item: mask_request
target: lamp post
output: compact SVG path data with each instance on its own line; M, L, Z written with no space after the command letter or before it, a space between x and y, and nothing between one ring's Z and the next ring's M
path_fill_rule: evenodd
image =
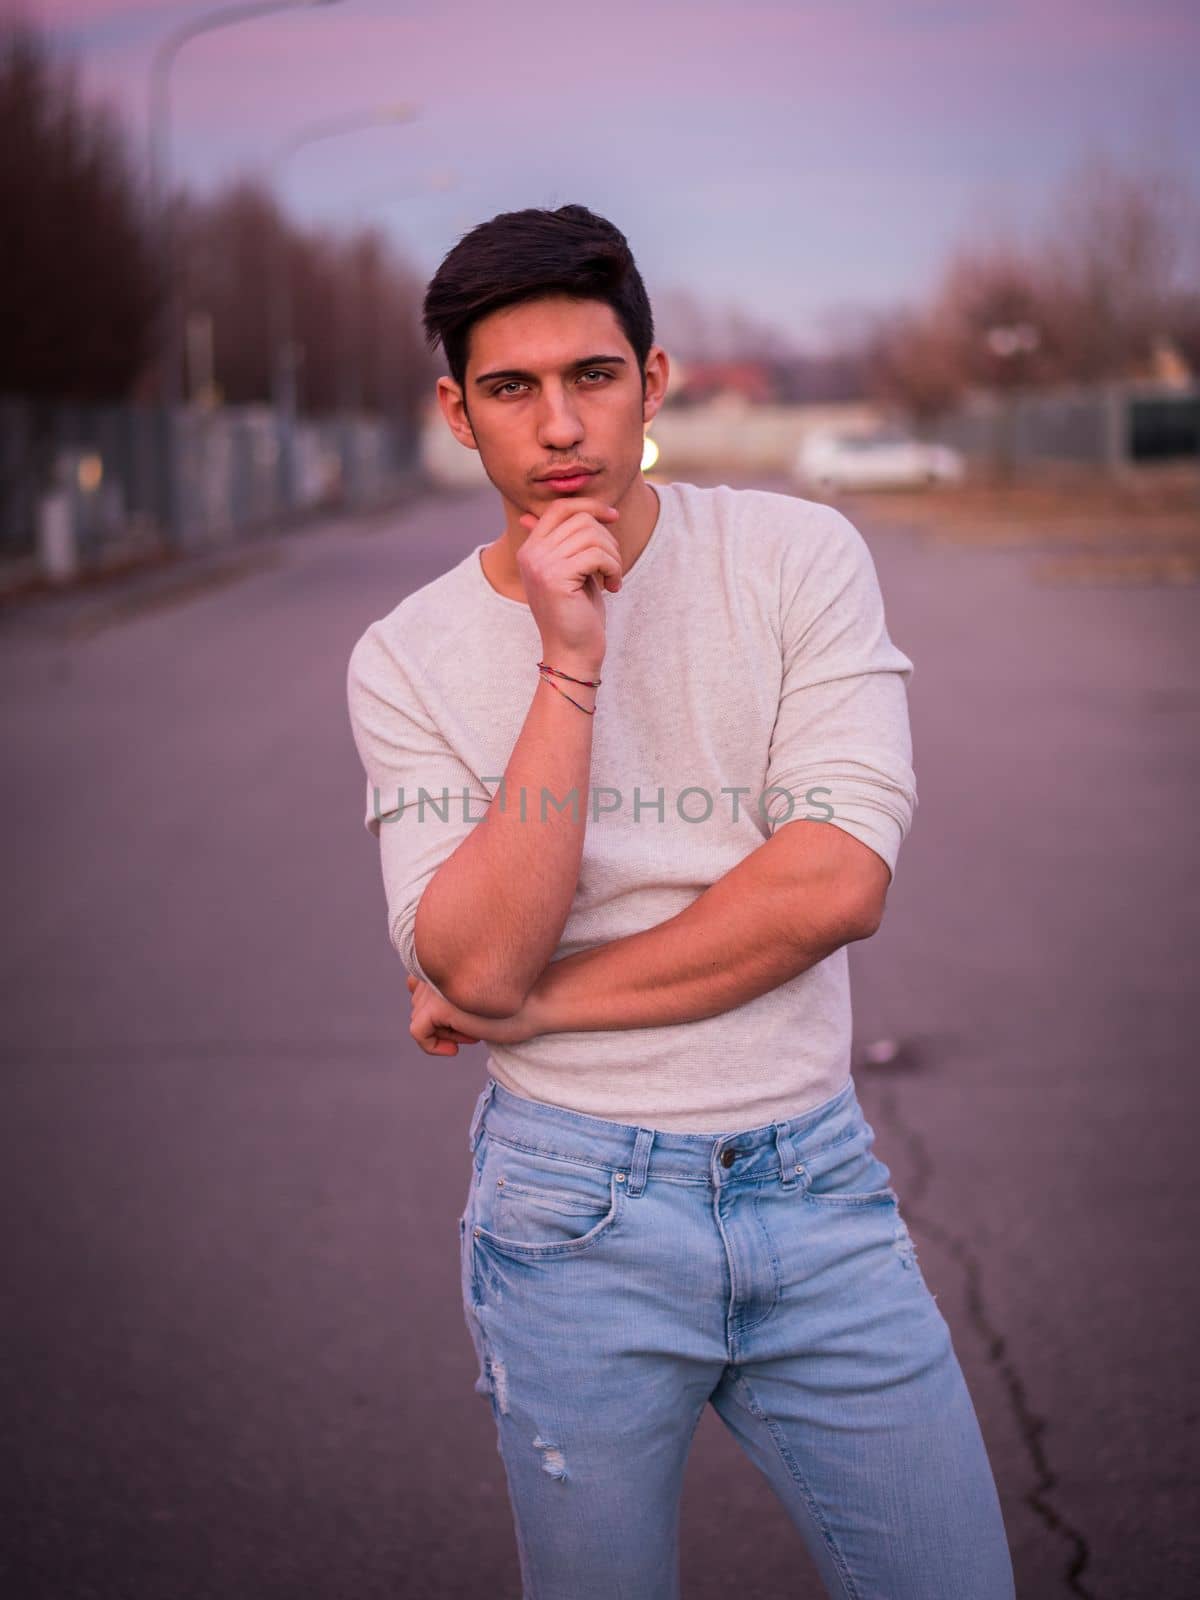
M983 337L988 350L998 361L1002 392L1000 437L994 450L993 469L999 479L1006 484L1011 480L1015 464L1015 390L1021 379L1024 356L1038 349L1041 343L1041 334L1037 326L1027 321L991 325L985 331Z
M415 197L444 194L472 185L472 180L464 180L457 170L450 168L434 168L422 176L400 186L391 185L356 196L354 207L357 225L361 226L371 212L384 211L393 206L409 202ZM384 352L378 347L375 353L378 362ZM382 393L383 383L377 380L376 390Z
M292 305L287 253L288 238L285 220L281 218L276 250L272 342L275 353L275 405L281 424L280 462L284 508L290 510L295 504L295 432L297 417L297 350L292 334ZM309 145L377 126L411 122L420 114L419 106L406 102L397 102L306 125L282 145L271 162L273 188L280 194L287 162Z
M339 2L335 0L251 0L196 17L171 32L156 46L149 72L148 107L148 166L152 217L158 230L165 291L161 337L161 400L165 424L166 530L169 543L179 545L182 531L179 460L176 436L176 413L182 394L182 354L170 190L170 73L181 48L199 35L284 10L310 9Z
M412 201L413 197L446 194L465 185L457 170L437 167L399 186L392 184L357 196L354 203L356 234L364 228L369 213ZM352 280L338 297L335 309L337 322L339 367L343 375L339 390L343 411L350 412L360 402L363 386L362 353L365 344L350 315L350 306L357 292ZM406 437L403 447L398 446L399 385L389 383L388 343L376 334L365 342L372 361L376 407L385 430L386 448L393 467L402 458L407 465L413 442ZM352 503L359 484L356 467L349 479ZM394 374L397 367L393 358L389 367ZM348 459L357 463L353 451Z

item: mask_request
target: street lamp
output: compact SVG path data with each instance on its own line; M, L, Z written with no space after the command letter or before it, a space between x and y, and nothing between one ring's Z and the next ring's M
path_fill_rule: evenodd
M994 324L984 331L984 341L990 353L1000 364L998 370L1001 377L1002 401L999 415L1000 432L995 444L993 456L993 470L999 478L1006 482L1011 478L1015 463L1015 389L1020 380L1022 368L1022 357L1038 349L1041 344L1041 334L1036 324L1026 321L1007 324Z
M276 242L273 344L275 352L275 403L282 422L282 434L280 458L284 506L290 510L295 501L295 429L297 417L297 351L292 335L292 307L287 255L288 240L286 218L281 216ZM279 149L271 163L273 187L280 193L286 165L298 152L312 144L378 126L412 122L420 113L420 106L406 102L398 102L308 124L291 137Z
M167 532L170 543L178 544L181 537L181 504L178 456L175 435L175 412L182 392L181 351L170 197L170 72L182 47L199 35L284 10L310 9L335 3L339 0L253 0L249 3L231 5L193 19L169 33L156 48L150 65L148 99L148 164L152 215L158 226L165 287L161 351L161 392L166 431Z
M368 213L411 202L415 197L447 194L463 187L472 187L472 181L451 167L436 167L413 177L399 186L395 183L359 194L353 199L354 231L358 234L367 225ZM401 409L399 383L389 381L397 372L397 363L389 357L388 343L381 338L377 335L366 343L371 355L377 413L384 419L385 436L393 465L397 464L401 449L406 464L416 443L407 433L398 451L399 413ZM350 317L350 307L356 298L356 288L352 279L337 299L338 358L343 377L340 393L343 409L347 410L362 397L362 340ZM353 496L357 485L357 457L352 450L349 455L348 481Z
M1009 325L996 325L987 329L985 339L990 351L999 358L1010 359L1035 349L1040 345L1040 333L1036 326L1026 321Z
M385 208L422 195L448 193L463 186L463 181L459 173L453 168L435 168L426 173L423 180L412 181L398 187L391 184L377 190L365 192L355 197L354 204L356 213Z

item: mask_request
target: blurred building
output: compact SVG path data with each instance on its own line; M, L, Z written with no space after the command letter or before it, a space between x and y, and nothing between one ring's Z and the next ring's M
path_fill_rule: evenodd
M737 395L754 404L768 404L779 398L775 376L768 364L760 360L745 359L721 361L689 361L681 368L674 368L669 392L677 404L700 404L723 394Z

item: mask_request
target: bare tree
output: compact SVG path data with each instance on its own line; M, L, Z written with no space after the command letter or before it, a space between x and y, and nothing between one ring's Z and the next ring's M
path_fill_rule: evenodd
M1106 152L1092 152L1068 178L1050 209L1041 252L1048 297L1059 343L1062 375L1086 382L1123 377L1146 362L1155 337L1170 333L1177 322L1187 320L1187 305L1197 279L1198 217L1200 213L1195 186L1183 172L1162 161L1123 167Z
M964 386L956 343L944 319L925 311L902 309L880 315L865 341L866 386L871 397L913 419L919 431L950 410L960 400Z
M752 315L734 302L719 304L705 301L685 286L673 286L653 292L657 340L682 361L757 361L768 363L790 359L798 353L793 338L769 320Z
M345 328L344 357L352 362L357 375L357 391L365 408L380 413L416 418L439 370L422 337L419 312L424 290L424 279L379 228L367 226L351 236L345 247L344 275L350 316Z
M1166 163L1124 166L1107 154L1092 152L1065 178L1049 204L1047 220L1030 244L1020 238L1013 224L1003 222L973 233L952 250L925 305L881 313L868 343L871 392L887 403L898 405L920 423L951 407L968 388L990 390L1006 399L999 415L1011 421L1011 400L1022 389L1127 377L1145 368L1156 340L1168 335L1193 362L1200 346L1200 207L1192 181ZM1005 431L998 433L999 465L1004 465Z
M286 220L268 189L254 182L238 180L210 200L199 200L185 194L180 203L176 230L180 301L184 316L203 314L211 318L214 379L221 399L230 403L269 402L272 390L271 309L278 292L278 276L286 259L288 231Z
M0 213L7 221L10 242L0 254L0 391L42 402L65 399L83 402L120 398L128 392L149 353L162 293L148 216L121 122L107 105L86 103L79 91L77 65L55 55L41 34L24 20L0 21Z
M221 395L228 403L267 402L272 398L281 295L286 293L288 334L300 353L297 385L300 410L317 416L348 407L413 419L436 371L420 333L419 311L423 284L380 229L364 228L349 234L328 228L300 228L284 215L269 188L258 179L241 178L205 201L189 200L180 226L183 303L188 313L203 312L212 319L215 378Z
M1058 343L1041 264L1022 246L995 234L976 243L961 245L951 253L936 290L930 316L949 352L961 384L999 391L1010 391L1043 383L1056 372Z

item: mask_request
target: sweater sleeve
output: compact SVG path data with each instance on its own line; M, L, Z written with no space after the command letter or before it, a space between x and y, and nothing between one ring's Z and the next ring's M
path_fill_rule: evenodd
M788 546L784 557L780 625L783 672L779 708L770 743L764 805L771 833L785 822L807 818L834 823L875 851L894 874L900 844L910 829L917 802L907 699L914 664L889 639L874 560L862 535L842 513L825 506L816 549L805 539Z
M347 697L352 733L366 777L365 829L379 840L389 939L409 973L436 988L418 960L415 944L415 918L421 895L432 877L484 815L492 797L440 731L416 689L414 674L374 622L355 644L347 668Z

